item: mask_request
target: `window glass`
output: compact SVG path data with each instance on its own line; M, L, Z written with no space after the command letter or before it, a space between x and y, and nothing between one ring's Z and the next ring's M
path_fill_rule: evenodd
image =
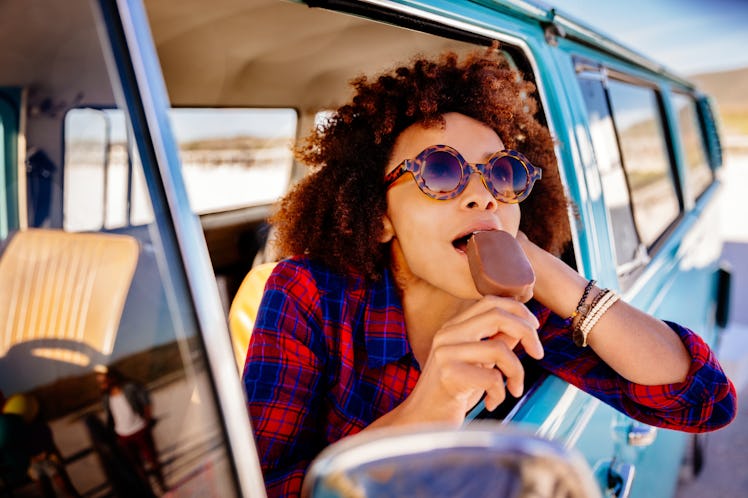
M139 156L134 152L135 146L132 142L129 147L131 152L130 157L133 164L132 176L131 174L132 187L130 199L130 225L137 226L152 222L154 217L145 178Z
M694 99L688 96L674 92L671 97L677 111L678 126L686 169L686 185L687 191L692 198L697 198L711 183L713 179L712 171L707 161L704 138Z
M619 81L611 80L609 84L609 94L613 118L617 130L624 167L628 180L634 216L639 234L643 243L648 246L654 243L657 239L679 215L679 203L663 130L660 107L656 93L653 89Z
M25 212L22 217L19 195L19 190L23 188L19 183L19 169L18 147L23 138L19 129L19 111L22 92L18 87L13 88L0 86L0 237L0 241L7 237L9 233L25 223L26 219Z
M582 77L580 81L580 87L586 103L592 141L596 160L601 179L605 204L608 210L615 245L616 261L619 268L635 259L639 243L631 207L629 193L617 143L613 124L609 111L602 81L598 79L590 79Z
M0 206L2 209L0 212L0 240L7 237L9 221L8 218L8 202L6 189L11 187L12 183L10 178L10 168L12 167L9 160L6 156L5 145L6 128L4 122L4 117L6 106L4 102L0 99L0 166L2 173L0 176Z
M209 213L274 202L287 190L293 162L292 147L296 132L297 114L291 109L181 108L171 111L173 131L179 145L185 181L192 208L197 214ZM87 108L70 110L67 114L65 125L66 180L70 176L71 187L65 189L65 229L82 231L142 224L152 221L153 215L144 199L147 195L143 178L138 175L139 168L129 166L130 162L139 163L132 140L128 140L123 112L116 109L99 110Z
M88 231L101 229L104 221L105 177L108 155L109 132L111 128L111 121L105 112L94 109L81 109L67 113L65 120L65 159L64 170L65 174L64 187L64 227L68 230Z
M125 114L121 109L95 109L93 104L113 107L121 91L109 79L90 2L65 2L65 6L39 18L37 9L13 9L13 21L0 30L0 38L18 43L0 43L0 60L20 63L3 65L3 78L17 85L39 82L39 92L29 92L24 127L28 142L27 159L31 181L27 190L30 229L15 230L0 242L0 385L0 403L7 400L0 418L0 434L16 438L18 445L3 446L0 489L14 496L234 496L234 481L222 423L179 250L172 241L176 239L160 188L144 189L144 171L153 172L155 166L140 160L129 140ZM70 102L80 102L80 108L63 114ZM144 223L131 227L128 217ZM130 196L139 200L131 210Z
M286 190L290 177L293 158L291 149L296 135L296 112L290 109L189 109L172 109L171 115L174 135L179 144L185 181L193 210L198 214L225 210L245 206L271 203L279 198Z

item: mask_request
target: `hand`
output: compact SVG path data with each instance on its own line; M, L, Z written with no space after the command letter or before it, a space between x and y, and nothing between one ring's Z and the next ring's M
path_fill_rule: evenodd
M422 373L412 393L397 410L405 420L454 422L457 426L463 421L466 413L486 393L485 403L488 410L493 410L503 402L506 395L504 382L506 378L506 389L516 397L521 396L524 386L524 370L513 349L520 342L530 356L539 359L543 357L543 349L537 334L538 321L524 305L512 298L486 296L463 312L446 322L434 337L429 355L422 369Z

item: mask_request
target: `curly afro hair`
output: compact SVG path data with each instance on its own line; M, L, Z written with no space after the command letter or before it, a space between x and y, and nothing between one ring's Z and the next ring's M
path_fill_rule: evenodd
M530 97L535 91L534 84L523 80L495 45L489 49L475 51L462 58L450 51L434 59L416 58L410 65L399 67L372 80L362 76L352 81L355 93L351 102L341 107L322 125L317 127L296 151L297 158L314 169L282 201L271 221L277 228L277 248L282 256L305 255L334 268L344 268L373 279L379 278L388 262L388 245L380 242L383 228L382 219L386 211L386 194L383 178L395 140L402 131L414 123L421 123L427 126L444 126L443 115L449 112L461 113L484 123L496 132L507 148L521 151L533 164L542 168L544 177L535 186L531 195L521 205L521 228L532 241L552 253L559 255L570 238L567 203L557 168L552 139L547 129L534 118L538 104Z

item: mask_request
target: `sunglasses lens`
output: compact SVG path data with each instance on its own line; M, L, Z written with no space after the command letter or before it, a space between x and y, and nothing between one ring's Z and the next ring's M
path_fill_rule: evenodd
M506 202L515 201L523 196L527 189L528 185L528 172L522 162L516 158L509 156L502 156L492 161L489 176L491 185L495 195L499 199Z
M431 191L435 193L449 193L455 190L459 186L461 175L461 167L456 157L449 153L444 151L436 151L428 156L424 162L421 174L426 187Z

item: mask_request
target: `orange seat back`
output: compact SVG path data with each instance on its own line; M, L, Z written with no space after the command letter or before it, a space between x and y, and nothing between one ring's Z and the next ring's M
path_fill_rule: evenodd
M250 338L266 282L276 264L274 261L256 266L246 275L232 303L229 313L229 326L237 365L240 372L243 368Z

